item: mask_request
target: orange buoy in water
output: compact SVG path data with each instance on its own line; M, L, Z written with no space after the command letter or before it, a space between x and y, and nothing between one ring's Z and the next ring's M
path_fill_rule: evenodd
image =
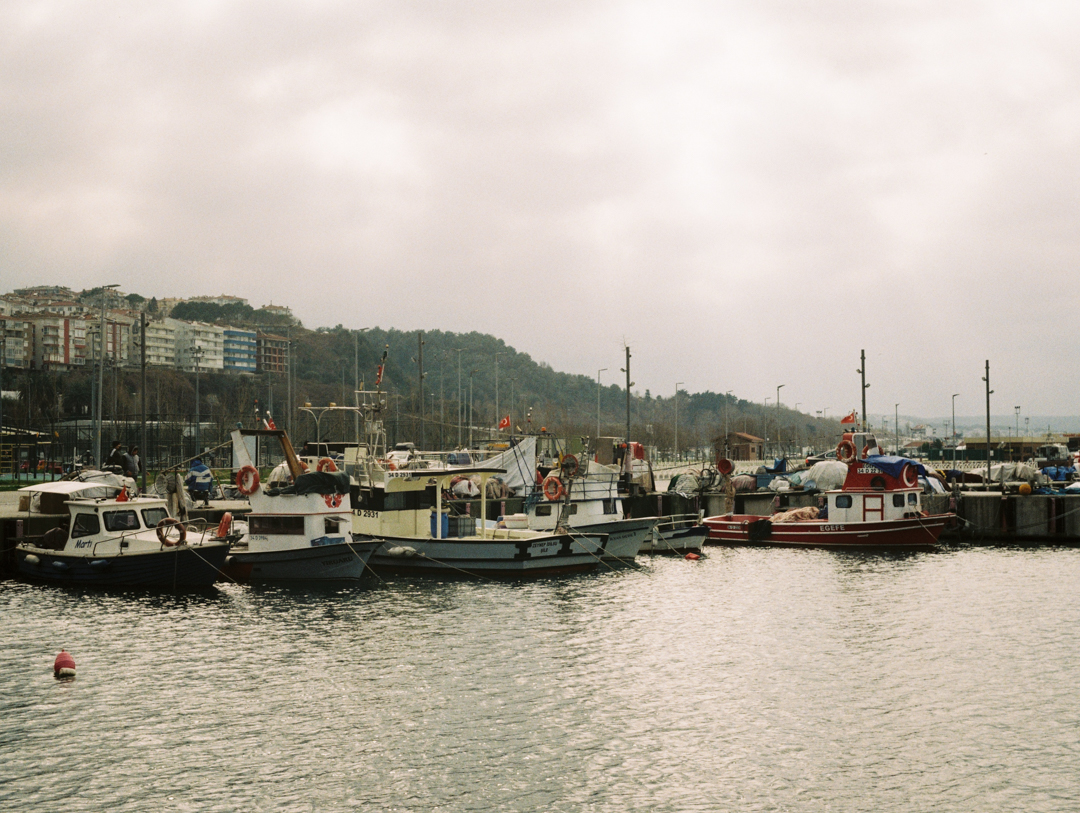
M54 662L54 676L59 677L71 677L75 676L75 669L76 665L74 659L66 650L62 650L57 656Z
M685 554L685 559L695 561L701 559L700 555L692 552Z

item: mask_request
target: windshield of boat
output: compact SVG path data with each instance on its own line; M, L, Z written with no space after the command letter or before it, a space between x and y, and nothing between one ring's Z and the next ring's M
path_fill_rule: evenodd
M71 531L71 539L98 534L100 530L100 526L98 518L95 513L78 513Z
M120 532L140 529L139 522L135 511L130 509L125 510L103 512L104 522L106 530L110 532Z
M143 509L142 514L143 520L147 528L154 528L160 521L168 516L167 510L163 507L156 507L152 508Z

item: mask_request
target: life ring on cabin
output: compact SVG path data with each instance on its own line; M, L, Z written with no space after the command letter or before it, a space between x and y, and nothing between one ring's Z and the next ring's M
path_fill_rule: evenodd
M914 487L917 483L917 473L914 466L909 463L904 465L902 469L900 478L905 487Z
M238 491L245 496L249 496L258 490L260 481L259 472L254 466L249 465L245 465L237 472L236 481L236 486Z
M721 475L727 476L727 475L731 474L734 469L734 465L732 461L726 458L718 457L717 462L717 469Z
M156 526L156 530L157 536L161 544L167 547L171 547L180 545L184 543L186 539L186 527L177 519L170 517L164 517ZM178 538L174 541L168 534L173 527L178 528Z
M557 501L563 498L565 491L560 479L550 474L543 482L543 492L545 497L550 501Z
M225 512L222 517L218 527L216 537L214 538L221 539L227 537L231 529L233 518L231 512Z
M334 460L328 457L323 457L318 462L316 468L317 472L328 472L332 473L338 470Z
M333 508L335 509L340 507L342 503L342 495L338 494L324 494L324 500L328 508Z
M839 443L836 450L837 458L841 463L850 464L856 459L856 449L853 443L849 440L845 439Z
M866 445L862 451L862 457L865 458L870 455L870 450L874 448L879 448L875 446Z
M566 476L571 477L576 475L580 467L578 459L572 454L567 454L562 458L561 469Z

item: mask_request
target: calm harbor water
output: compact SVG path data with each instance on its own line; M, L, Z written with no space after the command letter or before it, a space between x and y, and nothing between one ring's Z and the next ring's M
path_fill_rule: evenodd
M640 568L524 583L483 583L409 579L322 588L224 587L197 593L84 591L0 582L0 811L922 811L1074 811L1080 808L1080 550L958 548L931 554L884 556L798 550L712 549L704 562L640 557ZM72 682L54 681L50 666L61 646L74 653L79 676Z

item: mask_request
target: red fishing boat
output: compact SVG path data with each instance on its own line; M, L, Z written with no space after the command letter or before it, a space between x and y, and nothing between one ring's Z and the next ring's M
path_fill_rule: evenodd
M715 544L786 546L888 550L925 550L934 548L941 533L956 518L952 513L927 515L921 504L922 488L917 477L926 472L920 463L905 458L882 454L874 435L862 432L844 433L837 447L837 459L849 467L842 488L824 492L824 508L805 507L769 515L727 514L706 518L703 523L709 528L709 542Z

